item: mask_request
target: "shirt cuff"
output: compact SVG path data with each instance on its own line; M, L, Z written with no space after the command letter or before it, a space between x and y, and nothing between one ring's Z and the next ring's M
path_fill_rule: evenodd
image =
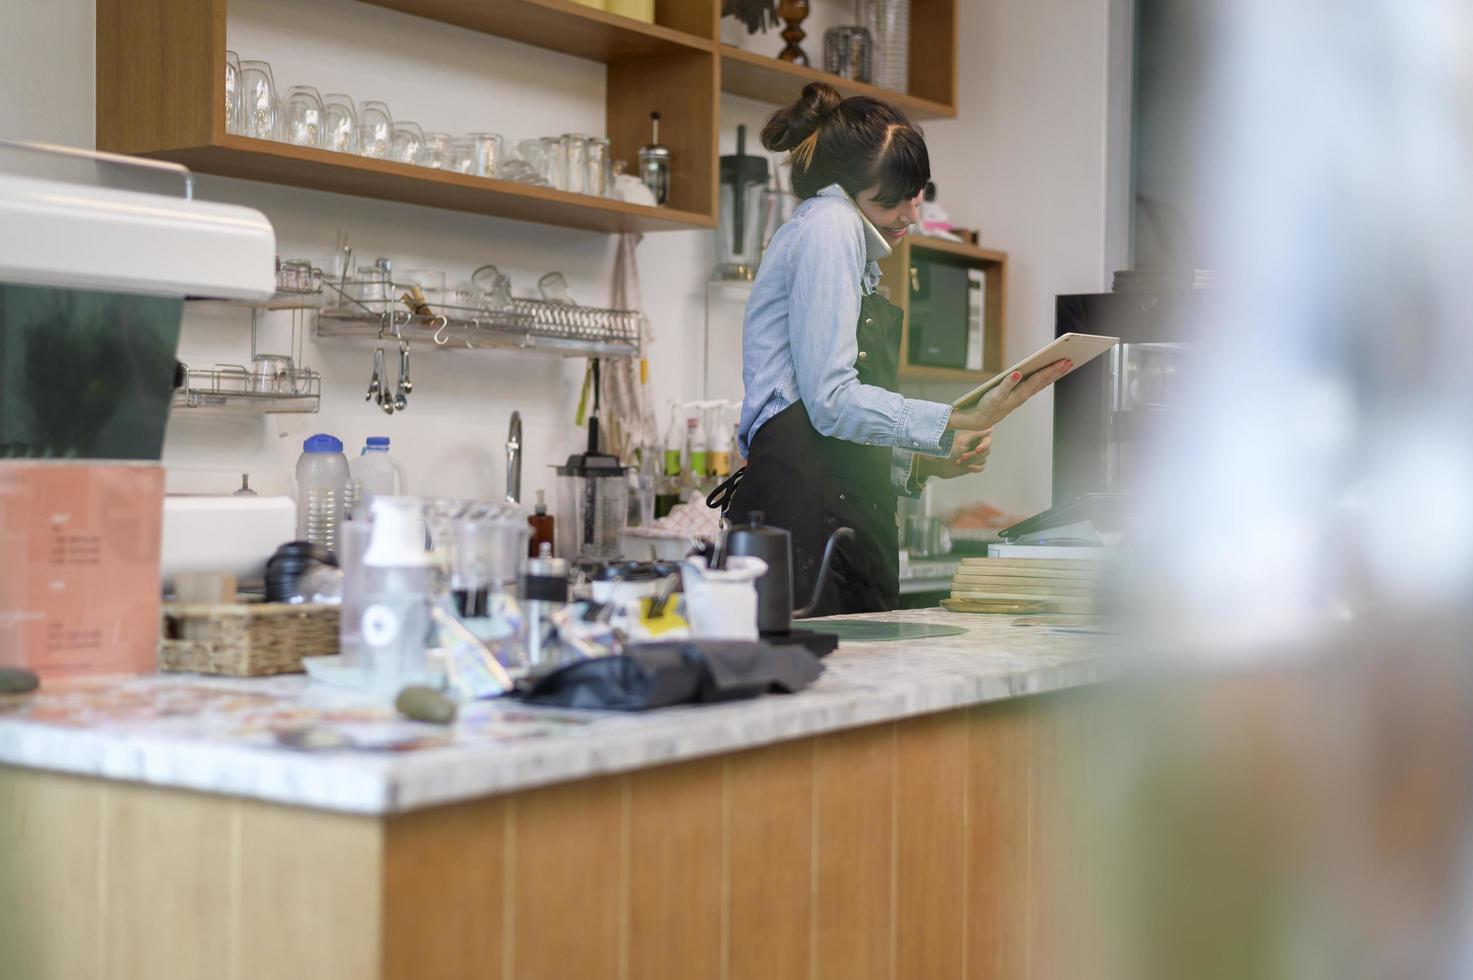
M897 495L912 498L920 497L926 481L916 476L916 464L917 456L914 452L898 449L892 449L891 486Z
M903 403L894 444L896 448L943 457L950 455L955 433L946 429L952 410L951 406L942 403L911 399L905 399Z

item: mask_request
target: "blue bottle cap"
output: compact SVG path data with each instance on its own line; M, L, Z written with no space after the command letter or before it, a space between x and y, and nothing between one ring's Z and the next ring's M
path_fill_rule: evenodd
M344 449L341 440L329 434L319 433L310 437L304 441L303 450L310 453L340 453Z
M366 439L366 445L370 447L381 447L387 449L390 445L390 438L385 436L371 436Z

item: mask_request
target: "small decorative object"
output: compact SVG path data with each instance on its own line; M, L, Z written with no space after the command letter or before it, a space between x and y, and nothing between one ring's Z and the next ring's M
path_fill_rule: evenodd
M769 27L778 26L777 0L722 0L722 18L729 17L739 20L746 28L749 33L765 32Z
M824 66L825 70L842 78L867 83L872 82L872 37L866 28L859 26L838 26L827 29L824 35Z
M652 143L639 150L640 177L654 197L656 205L664 206L669 197L671 166L671 150L659 142L659 126L662 115L658 112L652 112L650 116L652 125Z
M781 0L778 10L785 25L781 35L787 44L778 56L780 60L799 65L808 66L810 62L808 57L798 44L806 37L806 33L799 25L810 14L810 5L808 0Z

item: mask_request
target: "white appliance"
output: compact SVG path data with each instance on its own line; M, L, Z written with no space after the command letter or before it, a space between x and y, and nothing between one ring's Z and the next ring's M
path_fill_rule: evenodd
M275 293L275 235L267 218L252 209L195 201L190 172L176 165L63 148L0 141L0 555L0 664L27 667L47 677L153 671L156 663L164 479L160 461L184 299L191 296L261 301ZM191 536L217 535L218 528L199 528Z

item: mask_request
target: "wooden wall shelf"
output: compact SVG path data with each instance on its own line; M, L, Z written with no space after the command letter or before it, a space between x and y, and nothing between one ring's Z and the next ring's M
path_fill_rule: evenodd
M564 0L362 0L367 3L603 63L713 50L716 44L711 38L715 13L690 0L670 4L670 11L661 10L654 25Z
M914 120L952 118L957 114L954 106L908 94L879 88L865 83L846 80L815 68L795 65L778 59L724 44L720 49L722 91L776 105L786 104L795 100L804 86L814 81L825 82L835 87L844 96L864 95L891 102Z
M151 155L181 163L198 172L263 181L602 232L653 231L715 227L712 215L641 205L500 180L494 180L271 141L226 134L219 144L157 152Z
M955 0L912 0L910 94L891 92L718 43L720 0L655 0L655 23L649 24L565 0L361 0L369 4L607 64L606 129L613 158L634 162L650 134L650 112L662 113L662 133L674 160L669 207L657 209L512 183L471 177L226 134L224 116L224 77L228 0L99 0L97 7L97 148L103 150L173 160L204 172L603 232L712 228L716 225L719 104L721 90L777 104L792 101L809 81L828 81L846 95L865 94L892 101L917 120L955 116ZM810 52L821 51L821 37L807 40Z
M904 313L899 374L902 379L921 381L954 382L977 384L988 379L1003 369L1003 341L1005 333L1007 253L1000 251L918 235L907 237L881 265L885 282L890 285L891 299ZM917 256L940 258L949 264L982 269L985 275L984 338L983 368L977 371L912 363L910 346L912 281L909 271Z

